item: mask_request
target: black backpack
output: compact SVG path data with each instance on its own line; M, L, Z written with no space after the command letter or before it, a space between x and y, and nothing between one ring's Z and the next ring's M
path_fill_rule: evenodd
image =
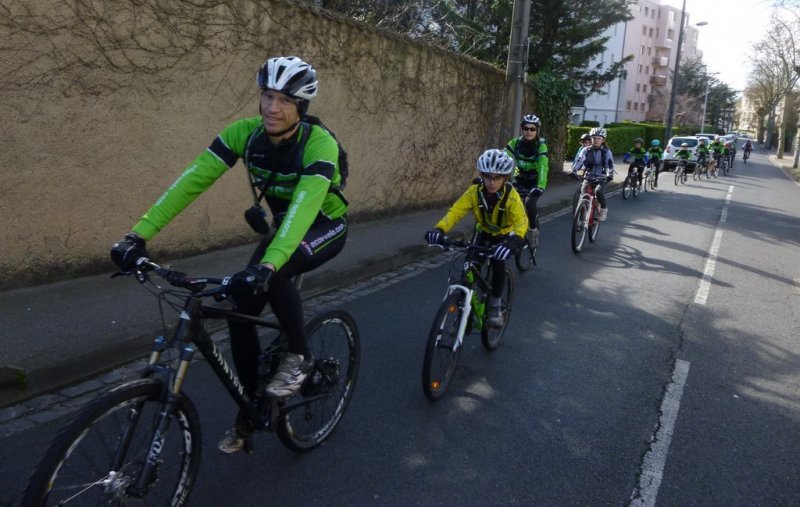
M316 125L322 128L333 137L337 144L339 153L338 158L338 164L341 180L338 190L343 190L346 185L347 179L349 175L349 166L347 153L332 131L326 127L318 117L310 115L305 115L301 123L306 124L307 128L305 128L299 144L300 148L298 154L300 159L299 164L300 169L302 169L302 156L306 142L310 133L310 126Z

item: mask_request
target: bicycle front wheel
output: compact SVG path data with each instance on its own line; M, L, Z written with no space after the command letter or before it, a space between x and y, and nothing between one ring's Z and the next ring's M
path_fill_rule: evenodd
M503 318L502 326L498 328L494 328L484 325L481 335L483 345L487 350L491 351L496 349L505 331L511 313L514 288L514 281L512 273L510 269L506 268L504 275L505 279L504 286L501 298L501 314ZM488 307L489 294L487 293L485 299L485 307Z
M576 254L580 253L586 240L587 232L587 216L589 212L589 202L584 200L585 201L580 202L574 214L571 226L571 244L573 252Z
M453 377L461 350L458 333L465 305L464 294L460 292L454 292L445 298L438 310L428 337L423 364L422 376L423 390L426 397L432 401L436 401L442 398L445 394Z
M674 176L674 184L677 186L680 182L682 178L682 171L680 167L681 166L678 166L675 171Z
M591 218L588 225L588 238L590 242L595 242L596 240L600 225L600 220L598 219L600 211L599 203L595 202L595 209Z
M535 244L530 235L530 231L525 235L523 248L518 249L515 253L515 262L518 269L522 272L529 270L535 263L535 256L538 245L538 237ZM536 230L540 232L538 216L536 222Z
M315 360L313 369L301 387L300 394L292 399L291 405L282 414L277 425L277 433L284 445L297 452L305 452L317 447L330 437L340 421L352 397L360 363L360 335L353 319L347 312L340 310L332 310L318 315L311 319L306 326L308 346Z
M178 396L168 422L168 432L156 431L165 407L167 390L162 382L152 379L143 379L124 384L95 399L75 416L72 423L55 438L30 479L21 505L186 505L198 472L201 455L201 438L199 417L192 402L184 395ZM149 477L143 478L145 469L149 468Z
M635 184L630 176L627 176L623 182L622 189L622 196L625 201L633 194L633 188Z

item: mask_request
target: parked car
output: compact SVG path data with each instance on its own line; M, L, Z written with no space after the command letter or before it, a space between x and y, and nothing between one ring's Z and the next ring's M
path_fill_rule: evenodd
M694 136L698 138L702 137L706 138L706 146L710 145L710 143L714 141L715 134L711 133L699 133Z
M697 146L699 142L697 136L675 136L670 139L665 148L663 157L664 163L664 168L668 169L677 165L674 159L674 155L680 148L682 143L686 143L691 154L689 167L694 167L695 163L695 154Z

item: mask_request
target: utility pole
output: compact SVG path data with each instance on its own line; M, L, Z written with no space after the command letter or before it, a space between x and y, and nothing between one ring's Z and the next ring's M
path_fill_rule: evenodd
M666 143L672 136L673 114L678 81L678 74L680 62L682 41L683 41L686 0L683 0L680 21L679 34L677 40L676 62L675 62L673 80L668 109L667 120L665 131Z
M529 31L529 24L531 0L514 0L510 38L507 63L506 80L506 112L504 126L501 132L502 137L499 142L504 143L509 139L517 134L518 127L521 117L524 78L527 66Z

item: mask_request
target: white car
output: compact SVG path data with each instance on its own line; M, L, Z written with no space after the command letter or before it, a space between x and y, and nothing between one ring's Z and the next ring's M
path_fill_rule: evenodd
M681 144L686 143L691 154L689 166L692 167L695 161L695 153L699 142L697 136L675 136L670 139L665 148L663 158L664 164L663 168L667 169L678 164L674 161L674 156L677 151L681 149Z

